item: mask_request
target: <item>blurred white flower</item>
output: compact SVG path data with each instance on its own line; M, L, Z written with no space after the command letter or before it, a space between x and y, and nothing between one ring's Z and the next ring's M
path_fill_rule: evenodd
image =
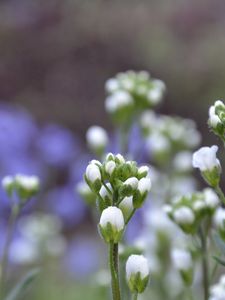
M87 142L90 148L94 150L103 149L107 146L108 142L108 137L107 133L105 129L99 126L92 126L87 130L86 137Z

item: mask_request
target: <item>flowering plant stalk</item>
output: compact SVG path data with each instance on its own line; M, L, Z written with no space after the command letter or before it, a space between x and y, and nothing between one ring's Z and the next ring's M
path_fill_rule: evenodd
M39 179L35 176L27 176L18 174L13 177L9 176L4 177L2 181L2 185L5 190L10 198L11 210L8 227L8 232L6 236L6 240L5 242L1 264L0 292L1 299L6 299L7 294L6 291L6 285L8 274L8 269L10 248L15 227L16 223L21 211L28 201L32 197L38 193L39 189L39 184L40 186ZM32 271L26 280L27 282L32 279L35 273L36 276L36 271L34 274ZM17 290L21 290L15 294L22 292L22 286L21 284L21 288L17 286Z

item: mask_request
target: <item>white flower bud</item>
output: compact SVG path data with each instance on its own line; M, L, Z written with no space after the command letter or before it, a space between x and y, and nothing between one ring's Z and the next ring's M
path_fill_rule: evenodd
M204 194L206 206L210 208L216 208L219 204L220 203L219 198L215 192L211 189L209 188L205 188L203 192Z
M112 93L119 89L119 84L117 79L111 78L107 80L105 85L105 89L108 93Z
M133 105L133 99L129 93L124 91L118 91L120 90L116 91L111 95L107 97L105 103L106 111L110 113L114 113L118 111L120 109L129 106Z
M11 176L5 176L2 180L2 186L4 189L4 191L5 189L8 193L9 189L10 191L14 183L14 178Z
M92 183L96 182L97 180L101 180L101 173L99 167L95 164L93 163L91 163L87 166L86 171L86 176L88 180Z
M216 210L214 217L214 223L217 228L222 229L224 230L225 228L225 209L220 207Z
M180 225L187 225L185 224L192 225L194 223L195 219L194 213L193 212L189 207L183 206L177 209L176 209L173 215L173 217L176 223Z
M125 159L124 158L121 154L117 154L116 157L121 164L125 163Z
M202 171L204 172L205 171L211 170L215 167L220 167L220 163L216 156L216 152L218 151L218 147L215 145L211 146L213 147L203 147L201 148L193 154L193 158L192 163L194 168L198 168Z
M149 167L147 166L141 166L138 170L138 175L142 177L143 176L147 176L147 175L149 171Z
M87 142L90 148L94 150L104 149L107 146L108 142L108 136L106 130L99 126L93 126L89 128L86 134L86 136Z
M173 249L171 254L172 258L172 261L176 269L183 271L187 271L193 268L193 263L191 255L188 251L181 249Z
M17 174L15 177L15 181L18 186L28 191L37 190L38 190L40 182L39 183L39 178L36 176L28 176L20 174Z
M151 182L150 178L146 177L145 178L141 178L138 183L138 189L141 195L145 194L145 193L150 191L151 187Z
M157 87L154 88L148 91L147 96L148 101L153 104L158 104L162 99L163 94L162 90Z
M115 162L111 160L111 161L106 162L105 167L105 169L106 173L110 175L111 176L114 171L116 167L116 163Z
M206 204L205 201L201 200L197 200L199 201L194 202L193 206L193 210L197 212L199 212L205 209L206 208Z
M129 197L125 197L121 202L119 205L119 207L122 211L125 216L129 215L132 211L134 207L133 206L133 197L131 196Z
M131 177L127 179L123 184L124 185L131 186L132 189L135 190L137 189L139 181L138 180L136 177Z
M224 103L220 100L216 100L218 101L215 101L214 105L215 107L220 106L225 107Z
M147 285L149 278L149 265L147 259L142 255L130 255L128 259L126 265L126 278L131 292L135 292L142 293L145 289Z
M103 211L101 215L99 225L101 233L106 242L108 242L112 241L116 244L121 238L125 225L124 219L122 211L118 208L114 206L110 206L103 210Z
M112 187L110 183L106 183L106 185L108 189L106 189L106 188L103 184L99 192L100 196L104 199L107 197L111 198L111 193L110 195L109 189L112 193L113 191Z
M216 128L218 124L222 123L221 122L220 118L216 115L211 115L209 119L209 122L212 128Z

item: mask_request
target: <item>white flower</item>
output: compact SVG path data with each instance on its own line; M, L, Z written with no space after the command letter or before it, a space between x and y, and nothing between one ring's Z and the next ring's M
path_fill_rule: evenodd
M155 132L147 138L147 148L150 153L152 152L155 153L163 151L163 152L168 150L169 148L170 150L170 144L169 140L165 136L158 132Z
M218 101L215 101L214 105L215 107L220 106L225 107L224 103L220 100L216 100Z
M194 223L195 217L193 211L188 207L183 206L175 210L173 217L176 223L181 224L179 225L184 225L188 224L190 225Z
M138 175L142 176L142 175L146 174L147 175L149 171L149 167L147 166L141 166L138 170Z
M129 197L125 197L121 202L119 206L122 211L127 212L127 211L129 212L133 210L133 197L131 196Z
M141 178L138 183L138 189L142 195L145 194L145 193L150 191L151 187L151 182L150 178L146 177L145 178Z
M89 147L93 149L105 148L108 142L108 136L106 130L99 126L93 126L89 128L86 134L87 144L88 142Z
M142 255L130 255L128 259L126 265L126 273L127 281L129 281L130 280L132 275L134 275L134 276L139 273L140 273L141 280L142 279L147 278L145 277L149 276L149 267L147 259Z
M188 251L181 249L173 249L171 255L172 261L176 269L183 271L187 271L191 269L193 264L191 255Z
M220 207L218 208L217 209L214 215L214 223L216 226L217 227L221 229L224 229L225 225L225 209Z
M18 185L22 188L28 191L31 191L35 189L38 189L40 182L38 177L33 175L34 176L30 176L19 174L18 173L15 177L15 180Z
M92 183L93 183L97 180L101 180L101 173L98 166L96 164L92 163L91 163L87 166L86 171L86 176L88 180Z
M206 202L207 207L212 208L214 208L218 206L219 202L220 202L218 197L216 193L211 189L209 188L207 188L203 191L205 199L205 204Z
M193 158L192 163L194 168L198 168L202 171L212 170L215 167L220 167L220 163L216 156L216 151L217 153L218 147L215 145L211 146L213 147L203 147L201 148L193 154Z
M110 199L111 195L110 193L109 190L112 192L113 191L112 187L110 183L106 183L107 189L103 184L99 192L100 196L104 199L107 197L109 197Z
M114 78L111 78L107 80L105 84L105 89L108 93L112 93L119 89L119 85L118 80Z
M114 113L118 110L125 107L133 105L133 99L129 93L124 91L116 91L111 95L107 97L105 103L106 111L110 113Z
M206 204L205 201L201 200L196 200L198 201L194 202L193 206L193 210L196 211L200 211L206 208Z
M111 226L118 231L119 231L123 230L125 225L122 211L118 208L114 206L110 206L103 210L103 211L100 218L100 222L99 223L102 228L106 228L108 223L110 223Z
M11 176L5 176L2 180L2 186L6 191L14 182L14 178Z
M111 160L111 161L106 162L105 166L105 170L107 174L112 175L112 174L114 171L116 167L116 163L115 162Z
M209 121L210 125L214 128L220 123L221 123L221 122L220 118L216 114L215 110L215 106L211 106L209 109Z
M153 104L158 104L162 99L163 94L162 90L157 87L154 88L148 91L147 96L148 101Z
M125 163L125 159L124 158L121 154L117 154L116 157L122 165L122 163Z
M139 181L138 180L136 177L131 177L127 179L123 184L124 185L130 185L131 186L133 190L137 189Z

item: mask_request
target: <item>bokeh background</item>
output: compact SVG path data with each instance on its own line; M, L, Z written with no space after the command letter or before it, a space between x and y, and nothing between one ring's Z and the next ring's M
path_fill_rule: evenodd
M33 207L59 215L63 223L62 230L65 237L70 240L70 246L65 259L60 266L50 267L52 276L47 276L51 284L46 289L47 282L41 281L43 288L39 290L35 299L55 299L61 295L66 299L80 299L79 289L66 295L69 286L72 290L73 283L82 284L82 278L99 267L105 260L99 261L100 249L94 235L92 217L80 198L74 192L74 185L81 179L86 163L90 157L85 147L85 132L90 125L98 124L112 131L112 126L104 110L104 84L107 79L119 72L131 69L148 71L155 77L166 81L167 93L160 112L194 119L203 135L205 145L216 140L209 132L206 123L208 106L225 95L225 32L225 2L218 0L175 0L171 1L155 0L124 1L101 0L84 1L72 0L9 0L0 2L0 173L1 177L9 173L22 172L39 175L47 191L36 204L31 203L28 211ZM2 194L1 229L4 233L6 224L4 219L7 215L8 209L6 196ZM70 274L69 279L63 283L63 289L57 289L62 282L63 272L54 272L55 268L62 268L62 264ZM94 292L89 288L87 300Z

